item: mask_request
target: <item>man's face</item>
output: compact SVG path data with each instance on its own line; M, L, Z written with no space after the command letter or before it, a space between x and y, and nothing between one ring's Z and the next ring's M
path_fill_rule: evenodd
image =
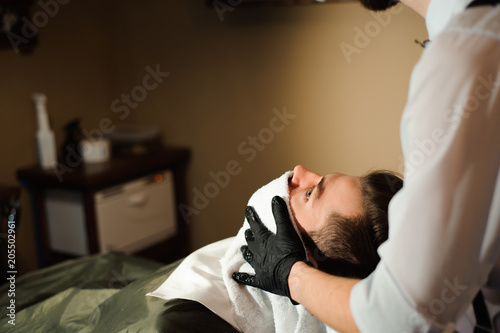
M324 225L329 215L334 212L351 217L362 214L362 202L360 178L338 173L328 175L323 177L309 170L302 166L295 166L293 177L289 179L290 201L290 206L294 217L298 225L299 231L304 232L319 231Z
M387 10L388 9L394 6L398 3L398 1L392 0L360 0L361 4L366 8L370 10L379 11Z

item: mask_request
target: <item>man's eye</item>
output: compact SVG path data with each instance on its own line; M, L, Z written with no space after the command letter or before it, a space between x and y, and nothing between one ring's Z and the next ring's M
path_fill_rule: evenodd
M309 189L306 193L306 198L309 199L312 193L312 188L310 191Z

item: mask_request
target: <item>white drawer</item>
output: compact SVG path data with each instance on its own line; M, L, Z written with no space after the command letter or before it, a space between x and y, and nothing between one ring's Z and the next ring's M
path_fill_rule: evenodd
M172 171L168 170L115 187L96 192L95 197L96 220L100 250L101 253L112 251L122 251L128 253L140 250L175 235L176 231L176 215L173 176Z

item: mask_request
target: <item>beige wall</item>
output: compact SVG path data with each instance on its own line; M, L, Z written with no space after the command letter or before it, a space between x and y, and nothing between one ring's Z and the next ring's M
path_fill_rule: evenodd
M0 168L0 184L17 185L16 169L36 162L36 150L34 137L36 129L36 117L30 96L35 92L42 92L47 95L51 124L54 129L58 146L62 143L63 135L62 128L66 122L80 116L85 127L90 128L107 112L112 85L110 66L112 62L109 38L110 24L108 20L110 5L97 5L97 1L74 1L59 8L59 12L48 20L46 26L40 27L39 43L33 55L17 55L11 50L0 50L0 123L2 127L0 134L1 159ZM20 272L32 270L38 265L32 216L30 211L31 203L27 191L22 192L22 212L20 224L17 233L17 267ZM36 7L34 13L43 10Z
M0 51L2 74L0 78L1 123L5 125L1 135L3 158L0 167L0 183L15 184L15 168L35 162L35 119L29 96L35 91L45 92L49 99L49 110L58 141L62 140L62 124L79 115L84 121L82 126L89 130L97 127L100 119L111 118L114 124L133 123L158 126L162 130L164 143L191 147L193 155L188 174L188 205L194 208L194 189L202 190L213 181L209 174L224 170L229 161L236 161L241 168L208 204L189 218L193 249L235 233L241 225L246 201L257 188L300 163L320 173L341 172L358 175L371 168L385 168L401 171L399 120L406 98L409 75L422 50L412 40L426 38L424 21L406 7L378 20L356 3L281 7L237 7L225 13L222 22L213 8L204 5L204 1L161 1L157 0L108 2L92 1L72 1L63 7L41 31L39 45L32 56L20 56L8 51ZM147 66L170 74L121 120L110 103L143 84ZM22 221L19 244L20 259L28 270L35 266L31 215L26 213ZM294 118L285 125L273 122L277 111L285 111ZM263 138L253 156L249 152L251 135ZM359 48L348 59L340 49L348 44ZM371 29L367 40L356 39L358 29ZM272 124L279 126L279 132L271 132Z

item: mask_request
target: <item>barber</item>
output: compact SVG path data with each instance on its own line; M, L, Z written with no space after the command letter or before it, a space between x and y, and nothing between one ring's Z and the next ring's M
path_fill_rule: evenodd
M236 281L284 296L306 307L313 315L340 332L459 332L494 332L493 326L500 324L500 314L495 318L495 302L500 303L500 5L494 0L400 0L425 18L430 40L412 74L408 100L401 121L401 142L406 166L412 166L405 174L405 185L391 202L389 213L389 239L379 249L381 260L375 271L365 280L348 279L325 274L308 265L300 241L292 226L284 201L273 200L273 210L277 224L277 233L273 234L256 219L250 217L251 230L246 233L248 246L241 248L244 256L254 268L255 275L235 272L233 277ZM387 0L360 0L365 7L372 10L386 10L398 2Z

